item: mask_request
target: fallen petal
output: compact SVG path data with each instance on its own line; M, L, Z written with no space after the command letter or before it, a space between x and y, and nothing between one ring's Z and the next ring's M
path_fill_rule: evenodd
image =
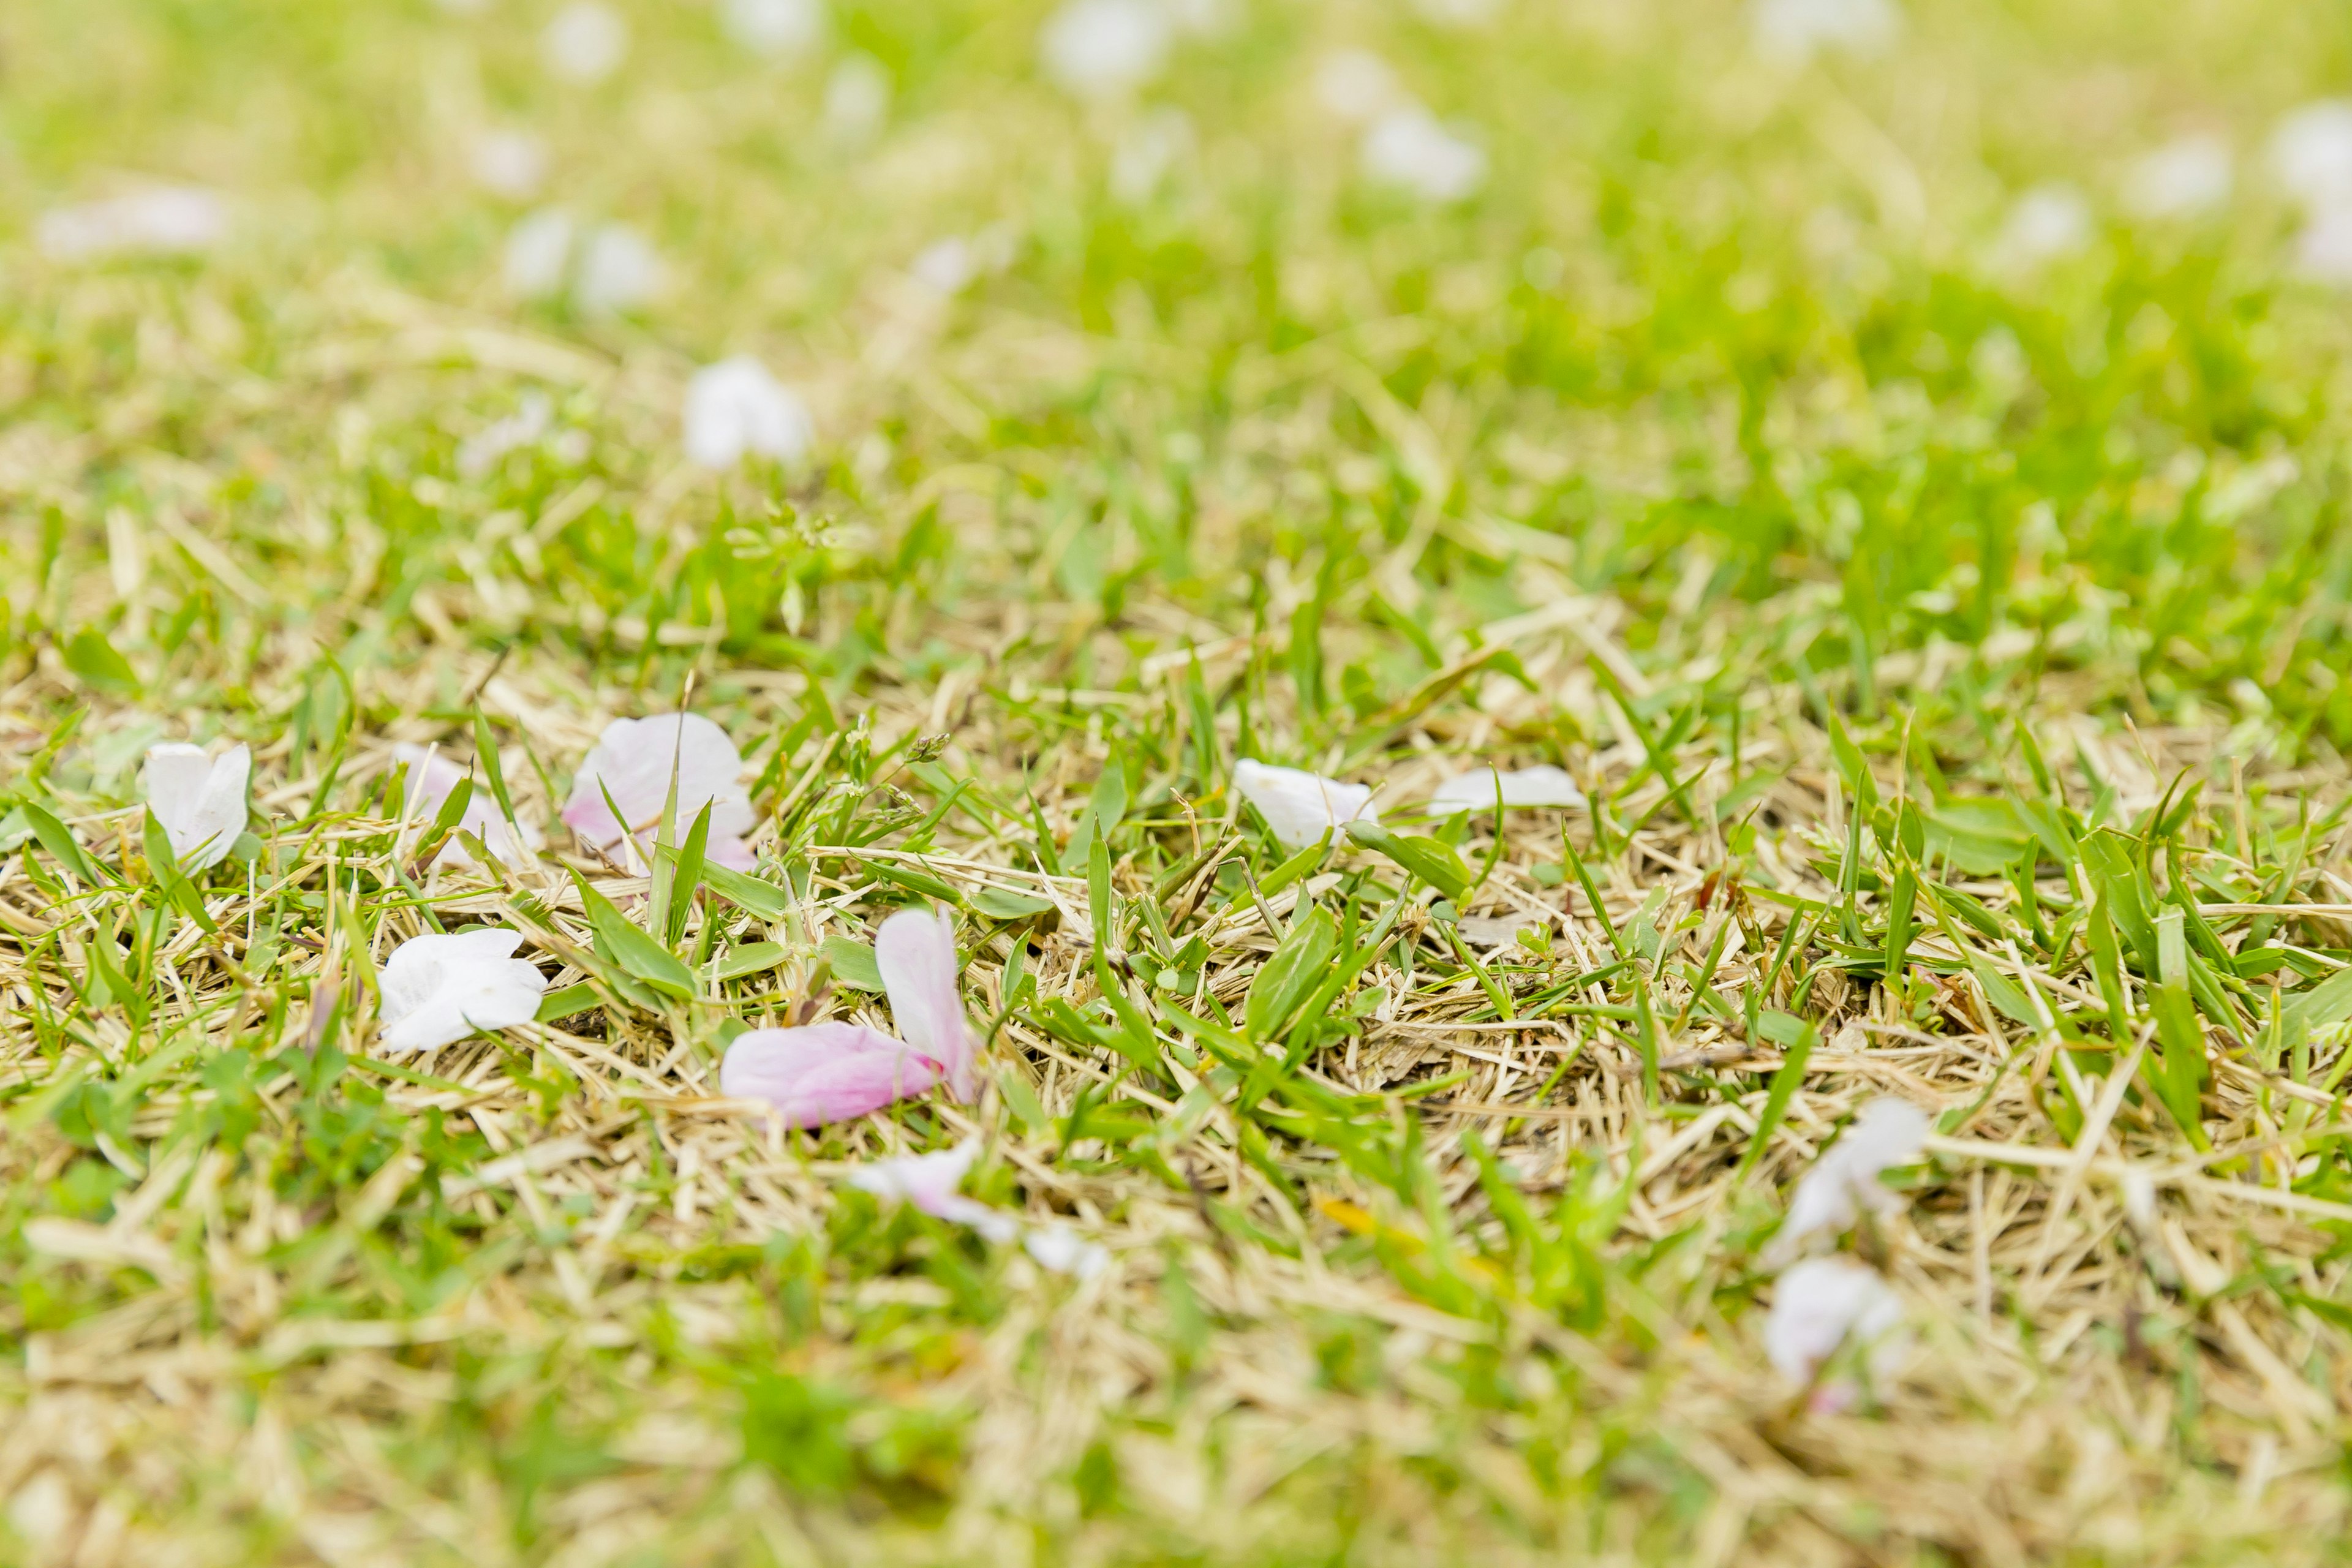
M1902 1303L1874 1271L1847 1258L1806 1259L1780 1276L1763 1333L1767 1357L1782 1376L1800 1387L1811 1384L1821 1367L1849 1338L1865 1347L1865 1363L1874 1376L1888 1376L1902 1354Z
M1086 1239L1066 1226L1055 1225L1031 1228L1023 1239L1024 1247L1035 1262L1051 1270L1087 1280L1101 1273L1109 1264L1109 1253L1098 1244Z
M1070 0L1047 23L1040 37L1041 55L1047 72L1067 91L1081 98L1106 101L1127 97L1160 73L1171 40L1171 19L1155 0Z
M546 980L536 965L512 956L523 935L509 928L483 927L455 933L422 935L402 943L386 962L381 975L380 1043L388 1052L427 1049L458 1041L478 1031L494 1031L532 1021L544 992Z
M978 1154L978 1139L968 1139L950 1149L919 1155L898 1156L868 1163L847 1176L848 1184L877 1195L901 1200L935 1217L971 1227L993 1243L1012 1241L1021 1229L1017 1218L1005 1211L960 1194L957 1189Z
M2339 207L2352 194L2352 100L2339 98L2313 101L2287 113L2278 123L2268 144L2268 158L2274 179L2293 197L2314 212Z
M683 411L684 443L688 457L702 467L724 470L737 466L746 456L764 457L784 463L795 462L805 455L814 441L814 423L799 395L779 383L757 359L740 355L705 367L689 381Z
M903 910L887 918L877 934L875 946L877 963L891 1005L893 1020L908 1043L921 1055L942 1065L959 1100L970 1099L972 1048L958 988L961 967L955 950L952 921L943 914L927 910Z
M624 224L607 223L591 232L582 248L572 289L572 301L584 313L600 316L623 314L646 304L661 291L665 273L659 254L642 235Z
M1459 202L1475 193L1485 181L1488 161L1484 149L1456 134L1420 105L1408 104L1385 110L1366 131L1360 157L1365 175L1375 182L1401 188L1431 202Z
M1490 767L1457 775L1444 782L1432 794L1427 806L1433 814L1451 815L1495 807L1499 791L1501 804L1508 808L1572 807L1586 805L1586 798L1569 773L1554 765L1543 764L1503 773Z
M1371 791L1367 787L1324 777L1302 770L1268 765L1246 758L1236 764L1234 783L1243 796L1258 812L1279 842L1292 848L1306 847L1351 820L1379 821L1378 814L1370 805Z
M534 860L544 840L537 826L527 821L509 825L499 814L496 799L486 784L478 783L456 826L479 838L496 859L509 866L522 866ZM448 795L467 775L465 770L436 750L403 742L394 748L394 760L408 769L406 816L429 822L436 818ZM473 858L454 833L436 858L435 865L461 868L474 865Z
M725 29L736 41L759 53L773 57L802 53L822 40L826 26L826 14L822 0L725 0L720 12Z
M1832 1147L1822 1155L1797 1183L1784 1223L1761 1257L1768 1267L1777 1267L1797 1258L1817 1238L1832 1237L1854 1224L1864 1207L1883 1214L1897 1209L1902 1200L1879 1181L1883 1172L1917 1160L1930 1127L1927 1114L1906 1102L1884 1096L1867 1105Z
M610 78L625 58L629 46L629 30L619 12L597 0L574 0L550 21L541 37L542 52L549 68L561 78L583 85L593 85Z
M44 215L37 226L37 240L43 253L57 260L82 260L125 254L173 255L196 253L215 247L227 234L227 212L216 195L199 187L154 185L106 200L55 209Z
M740 756L723 731L710 721L694 713L613 721L583 761L562 817L586 842L605 852L627 841L632 870L646 866L675 767L677 789L677 832L681 840L706 803L712 808L706 854L713 863L747 870L753 860L743 837L753 828L755 817L740 784ZM616 805L627 821L615 821L611 806Z
M1751 21L1754 42L1759 54L1791 66L1802 65L1821 52L1835 50L1857 57L1877 54L1888 47L1902 30L1903 14L1892 0L1752 0Z
M148 803L183 868L193 871L210 868L225 858L249 819L247 800L250 771L250 749L241 743L217 758L209 758L200 747L174 742L152 747L145 755Z
M788 1126L805 1127L866 1115L900 1099L926 1092L942 1079L942 1068L898 1039L865 1026L837 1021L802 1026L752 1030L736 1037L720 1066L720 1091L730 1097L767 1100L781 1110Z

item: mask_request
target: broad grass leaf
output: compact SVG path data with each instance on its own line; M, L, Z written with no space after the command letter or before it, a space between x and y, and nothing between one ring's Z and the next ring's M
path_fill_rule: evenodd
M854 988L876 994L883 993L884 985L873 948L868 944L836 936L825 939L819 951L826 960L835 979Z
M1336 925L1328 912L1318 908L1290 928L1275 952L1254 979L1245 1004L1245 1022L1249 1037L1263 1043L1277 1037L1293 1014L1324 980L1339 943Z

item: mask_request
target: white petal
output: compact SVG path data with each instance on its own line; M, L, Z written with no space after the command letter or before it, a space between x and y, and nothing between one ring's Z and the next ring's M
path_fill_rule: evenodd
M943 297L960 294L969 286L977 273L978 262L970 242L959 236L940 239L917 256L908 267L908 274L922 287Z
M2352 207L2325 209L2315 214L2295 237L2294 269L2297 275L2312 282L2338 286L2352 284Z
M1341 49L1325 56L1316 69L1315 87L1318 99L1331 114L1352 124L1367 121L1399 101L1402 94L1393 72L1379 56L1364 49Z
M1033 1228L1024 1236L1024 1244L1030 1255L1044 1268L1083 1279L1091 1279L1102 1272L1109 1264L1109 1254L1102 1246L1084 1238L1067 1226L1056 1225Z
M509 453L537 443L547 434L553 418L553 402L543 393L533 392L523 395L516 413L491 423L459 445L457 461L461 476L479 479Z
M471 170L478 184L496 195L514 200L526 200L536 195L546 178L548 156L544 144L530 133L510 130L492 130L478 134L471 149Z
M805 52L822 40L827 24L823 0L724 0L721 14L726 30L739 44L772 58Z
M868 1163L850 1173L845 1179L850 1186L881 1196L921 1205L937 1202L955 1193L979 1155L980 1146L977 1138L969 1138L948 1149L919 1154L896 1156Z
M1839 1141L1838 1148L1850 1151L1857 1170L1865 1170L1873 1181L1884 1171L1918 1160L1932 1126L1927 1114L1916 1106L1892 1097L1878 1097L1864 1106Z
M1122 132L1113 152L1109 177L1112 194L1123 202L1138 205L1150 198L1171 172L1192 150L1195 140L1192 121L1181 110L1163 106L1148 113Z
M1172 28L1167 12L1152 0L1070 0L1047 23L1041 36L1041 51L1046 70L1065 89L1083 98L1109 100L1126 97L1159 74L1170 46Z
M1884 1214L1899 1207L1901 1199L1879 1181L1885 1171L1917 1160L1930 1124L1925 1113L1906 1102L1882 1097L1869 1103L1832 1148L1799 1180L1781 1227L1762 1254L1766 1265L1776 1267L1801 1255L1817 1238L1834 1237L1854 1224L1864 1207Z
M2213 135L2189 135L2149 153L2134 164L2123 184L2124 205L2139 216L2155 219L2190 218L2219 209L2228 204L2233 183L2232 156L2227 141Z
M467 1037L478 1030L497 1030L531 1021L545 990L545 978L534 964L510 956L522 940L520 932L504 928L478 928L457 933L422 935L403 943L388 959L381 973L381 1044L388 1052L428 1049Z
M523 299L547 299L558 293L564 284L578 228L571 215L560 208L545 208L524 216L510 229L504 256L504 279L509 291Z
M609 79L625 58L629 45L628 26L617 11L597 0L575 0L551 18L541 37L542 51L549 68L560 77L586 86Z
M1902 29L1903 15L1892 0L1752 0L1751 19L1755 45L1761 55L1797 66L1825 50L1836 50L1857 56L1877 55L1890 46Z
M719 469L732 468L749 454L790 463L799 460L814 444L814 425L807 409L798 395L777 381L758 360L740 355L703 368L688 382L683 420L687 454L700 466Z
M147 754L148 802L182 866L190 870L208 869L226 858L247 823L247 795L250 769L250 749L241 744L215 759L207 760L202 749L181 742L152 747Z
M157 185L142 188L109 200L55 209L42 216L36 237L42 251L56 260L81 260L121 254L188 254L212 248L226 235L227 212L216 195L198 187Z
M1004 1211L960 1194L958 1189L979 1153L979 1140L971 1137L950 1149L919 1155L898 1156L871 1163L853 1172L845 1178L851 1186L884 1197L906 1202L936 1217L971 1227L994 1243L1009 1242L1019 1232L1018 1219Z
M2352 99L2332 99L2315 101L2290 112L2279 121L2269 144L2269 158L2273 176L2289 195L2313 209L2336 206L2352 195Z
M665 275L661 260L652 245L635 230L622 224L604 224L592 232L583 248L572 292L573 303L589 315L624 314L647 303L660 291Z
M1465 939L1477 946L1492 948L1515 943L1520 931L1529 929L1532 922L1523 916L1487 917L1465 917L1456 921L1456 929Z
M1490 767L1449 778L1433 792L1427 805L1432 812L1449 815L1495 807L1498 788L1503 806L1517 808L1583 806L1586 797L1564 770L1547 764L1500 773Z
M184 742L163 742L148 748L145 758L145 781L148 802L168 831L184 816L204 789L211 771L211 759L202 747Z
M1850 1337L1871 1346L1866 1358L1874 1372L1884 1376L1900 1355L1901 1302L1873 1270L1848 1258L1814 1258L1795 1265L1779 1278L1764 1331L1765 1352L1772 1365L1793 1384L1809 1384L1821 1365Z
M2088 247L2095 231L2090 205L2077 190L2062 183L2052 183L2026 191L2013 205L1993 246L1996 265L2013 269L2029 270L2078 253Z
M836 142L853 146L866 142L880 130L888 115L893 86L887 68L870 55L859 52L845 55L828 76L822 116L828 134Z
M1378 823L1378 814L1370 805L1371 792L1368 787L1323 777L1305 771L1268 765L1246 758L1236 764L1234 782L1244 798L1257 810L1279 842L1292 848L1305 847L1351 819Z
M1449 204L1467 198L1485 182L1487 161L1485 150L1453 132L1423 107L1409 104L1385 111L1366 132L1360 154L1364 174L1376 182L1399 187L1431 201Z

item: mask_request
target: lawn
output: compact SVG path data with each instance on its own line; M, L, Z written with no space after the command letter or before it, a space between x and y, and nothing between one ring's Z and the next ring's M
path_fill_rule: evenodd
M2352 1386L2352 16L2321 5L1918 0L10 0L0 42L0 1562L32 1565L1055 1563L2176 1563L2341 1560Z

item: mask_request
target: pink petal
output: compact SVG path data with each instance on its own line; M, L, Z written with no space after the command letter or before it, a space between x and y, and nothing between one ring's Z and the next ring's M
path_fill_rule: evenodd
M706 859L709 863L740 872L750 872L756 863L756 857L750 846L740 837L730 836L722 837L714 831L706 844Z
M950 1149L919 1155L898 1156L871 1163L849 1173L848 1184L878 1196L900 1199L935 1217L971 1227L991 1240L1001 1243L1012 1240L1021 1231L1017 1219L1006 1212L962 1194L957 1189L979 1152L979 1141L973 1137Z
M562 818L591 844L606 850L634 833L642 861L656 829L676 769L677 791L677 831L681 837L706 804L711 805L710 843L715 847L735 842L728 858L711 858L734 868L749 868L740 841L754 828L756 819L738 781L741 768L740 753L722 730L709 720L691 713L612 721L583 763ZM615 821L610 805L617 805L626 820Z
M872 1194L913 1203L931 1213L956 1193L976 1158L980 1148L977 1138L969 1138L950 1148L922 1154L901 1155L871 1162L852 1172L846 1178L849 1185Z
M437 750L404 742L394 747L394 762L406 766L405 802L409 816L433 816L464 777L467 772Z
M721 1092L731 1097L764 1099L778 1106L790 1126L805 1127L866 1115L894 1101L927 1091L943 1077L941 1068L902 1042L862 1026L834 1022L797 1027L758 1029L740 1035L730 1047L719 1069Z
M904 910L886 920L876 940L877 963L890 1002L894 1022L911 1047L943 1067L958 1100L970 1100L972 1049L958 991L959 967L951 924L946 916L928 910Z

